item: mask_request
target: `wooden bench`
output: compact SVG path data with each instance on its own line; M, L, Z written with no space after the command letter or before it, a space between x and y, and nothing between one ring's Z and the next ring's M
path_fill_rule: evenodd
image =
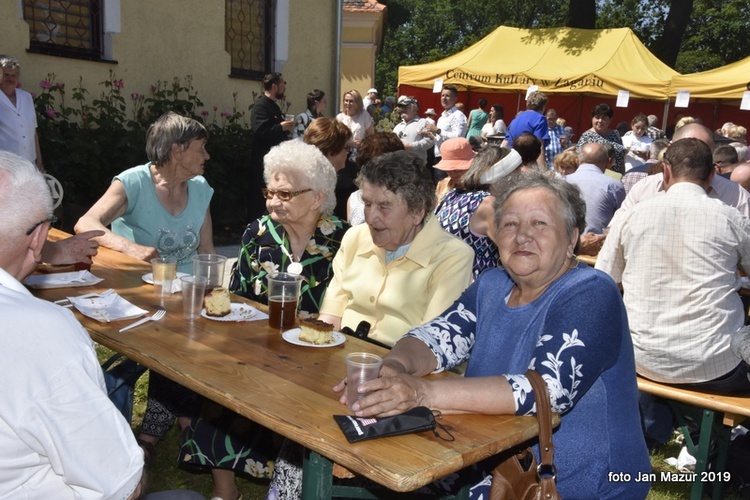
M723 498L723 489L728 477L722 473L726 471L726 462L731 429L750 418L750 397L724 395L679 388L638 377L639 390L667 400L675 416L690 453L696 459L695 474L691 494L691 500L700 500L703 496L704 486L709 483L713 483L712 497L714 500ZM692 439L688 425L691 419L695 423L700 425L698 443ZM712 471L708 470L709 462L715 452Z

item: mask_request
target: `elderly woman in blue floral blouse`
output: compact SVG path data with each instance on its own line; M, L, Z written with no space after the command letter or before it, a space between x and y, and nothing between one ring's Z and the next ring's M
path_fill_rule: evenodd
M610 482L612 470L636 479L652 471L639 419L634 354L623 301L615 283L605 274L576 261L579 237L585 226L585 205L578 188L552 173L530 171L511 177L493 187L496 228L495 234L504 268L487 269L442 315L409 331L385 357L379 379L362 384L357 392L369 394L353 404L352 408L359 417L394 415L420 405L446 412L529 415L535 413L535 398L550 398L553 410L561 414L561 424L554 434L557 488L562 498L645 498L649 488L648 481ZM421 376L451 368L468 360L465 378L429 380ZM541 374L548 388L543 394L534 394L524 373L533 368ZM471 490L471 498L487 497L489 481ZM342 392L345 379L334 390Z
M263 191L269 213L250 223L243 234L239 258L233 269L229 289L236 293L267 305L267 275L299 269L303 278L299 308L303 311L317 313L327 286L333 274L332 263L348 225L331 214L335 205L336 170L316 146L297 141L286 141L272 149L264 158L264 175L267 187ZM211 468L214 482L213 496L228 500L239 498L239 493L235 481L236 471L261 478L269 478L276 452L272 432L216 405L206 404L201 419L194 419L185 434L180 456L185 463ZM248 193L253 197L262 193Z
M331 214L335 205L336 170L317 147L297 141L286 141L269 152L264 159L264 175L267 186L262 194L266 199L267 214L249 224L244 232L238 260L233 269L229 287L232 292L267 305L267 274L277 272L288 272L292 263L300 263L303 278L299 308L303 311L317 313L328 282L332 276L332 262L348 225ZM262 193L250 193L251 197Z

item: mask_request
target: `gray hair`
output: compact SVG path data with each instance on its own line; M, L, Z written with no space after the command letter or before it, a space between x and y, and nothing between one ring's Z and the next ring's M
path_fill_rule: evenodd
M170 111L158 118L148 129L145 149L148 159L158 166L162 166L171 159L173 145L176 145L185 150L193 140L208 139L208 134L204 126L199 122L191 118L185 117Z
M299 189L309 188L324 195L324 200L320 208L320 213L328 215L332 214L336 204L335 190L337 175L333 166L317 147L297 140L283 141L280 145L272 148L264 158L264 178L267 185L275 173L289 174L302 179L305 186Z
M357 185L362 186L363 182L386 189L401 197L406 203L410 213L415 214L423 210L426 218L434 211L436 203L435 187L430 173L427 169L424 160L414 153L403 150L383 154L373 159L362 167L357 180Z
M652 114L649 114L647 118L648 122L648 126L653 127L654 125L655 127L658 122L658 118L656 115Z
M533 110L541 112L547 104L548 98L543 92L535 91L530 93L529 97L526 101L526 105L527 109Z
M748 161L748 147L740 142L733 142L729 144L729 145L735 148L737 152L738 156L738 160L740 163Z
M579 240L576 242L574 252L578 253L580 245L580 236L585 231L586 205L579 188L574 184L567 181L562 177L551 171L544 172L535 170L518 173L520 174L506 177L492 187L492 193L495 197L494 205L496 229L499 229L504 205L512 194L520 191L537 188L542 188L551 192L558 199L560 206L560 213L565 224L568 237L572 237L575 229L579 231Z
M20 71L21 66L19 60L14 57L6 55L0 55L0 68L5 69L19 69Z
M0 248L7 248L7 245L13 245L36 223L53 213L53 203L50 191L44 177L30 161L12 153L0 151L0 169L8 173L7 177L0 174Z

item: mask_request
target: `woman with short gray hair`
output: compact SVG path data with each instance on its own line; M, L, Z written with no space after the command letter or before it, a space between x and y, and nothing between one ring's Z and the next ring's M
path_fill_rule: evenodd
M97 239L101 245L145 261L158 257L175 258L180 272L193 274L192 257L198 253L215 253L209 204L214 191L203 177L204 163L210 158L205 148L208 136L204 127L194 120L168 111L148 128L146 150L149 163L129 169L115 176L110 186L101 198L80 218L75 227L76 233L99 229L105 234ZM138 442L144 450L146 464L153 459L156 444L167 432L178 416L184 428L198 408L199 398L195 393L160 375L152 372L150 376L147 406Z
M108 190L79 220L75 227L76 233L100 229L106 233L97 239L100 245L146 261L156 257L175 258L178 262L178 271L192 273L192 256L198 253L215 253L209 204L214 191L203 177L204 162L210 158L205 149L208 135L203 125L192 119L168 111L148 128L146 150L149 163L129 169L115 176Z

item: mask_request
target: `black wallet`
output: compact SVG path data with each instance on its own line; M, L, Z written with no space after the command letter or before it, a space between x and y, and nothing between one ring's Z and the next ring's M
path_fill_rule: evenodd
M431 430L438 437L447 441L451 441L455 439L450 433L448 429L436 421L442 417L439 411L435 412L423 406L418 406L402 414L388 417L358 417L351 415L334 415L333 417L350 443L354 443L377 438L388 437ZM448 437L448 439L438 432L439 427Z

